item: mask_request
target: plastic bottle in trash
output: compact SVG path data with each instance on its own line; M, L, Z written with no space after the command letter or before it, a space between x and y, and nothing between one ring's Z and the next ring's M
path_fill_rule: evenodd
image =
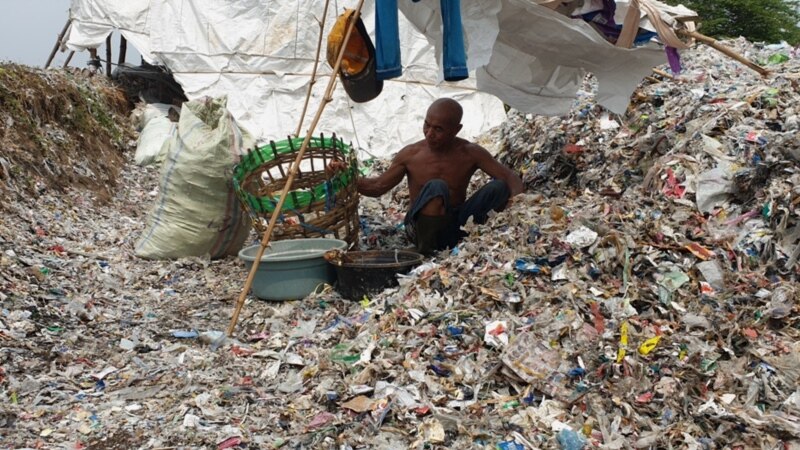
M581 450L585 445L585 440L579 436L576 432L570 429L564 428L559 432L557 436L557 440L562 450Z

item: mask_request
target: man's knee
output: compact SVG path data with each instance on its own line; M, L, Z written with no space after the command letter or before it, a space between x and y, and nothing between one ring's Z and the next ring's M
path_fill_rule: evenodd
M511 191L509 185L505 181L501 180L494 180L489 183L490 189L492 189L492 196L496 199L492 209L499 212L504 210L511 195Z
M505 207L507 202L511 195L510 187L504 180L491 180L482 190L487 199L487 206L496 211L502 211Z
M488 218L488 213L493 210L499 212L504 209L511 194L509 186L505 181L499 180L492 180L481 188L473 197L468 200L466 207L462 209L459 215L459 224L463 225L471 215L475 223L484 224Z
M447 208L447 199L449 195L449 188L446 182L441 179L432 179L425 184L422 191L425 193L425 196L430 198L422 207L419 211L422 214L430 216L440 216L446 214Z
M486 187L492 194L503 197L510 197L510 193L511 193L509 185L503 180L497 180L497 179L489 182Z

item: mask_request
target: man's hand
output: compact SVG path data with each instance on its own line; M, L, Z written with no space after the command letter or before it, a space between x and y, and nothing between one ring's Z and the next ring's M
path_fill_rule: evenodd
M348 166L346 162L338 159L333 159L328 165L325 170L328 176L332 176L339 172L346 170Z

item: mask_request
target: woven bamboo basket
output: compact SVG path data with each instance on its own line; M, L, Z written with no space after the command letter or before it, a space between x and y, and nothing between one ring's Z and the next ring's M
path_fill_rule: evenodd
M356 188L358 165L355 151L335 135L329 138L323 136L311 138L273 231L272 240L321 237L332 237L346 241L350 244L356 241L359 229L358 206L359 197ZM267 145L248 151L234 169L233 184L242 205L252 219L256 229L264 233L279 201L291 168L304 139L299 137L276 142L272 141ZM326 169L332 160L339 160L347 163L347 169L330 174Z

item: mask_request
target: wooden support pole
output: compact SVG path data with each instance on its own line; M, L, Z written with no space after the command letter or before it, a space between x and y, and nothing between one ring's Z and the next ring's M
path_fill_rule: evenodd
M112 56L112 36L113 35L109 34L106 39L106 75L111 78L112 68L112 62L111 64Z
M67 57L63 65L63 68L67 68L76 51L72 50Z
M120 35L119 54L118 61L118 65L121 66L125 64L127 49L127 41L125 37L121 34Z
M293 163L290 168L288 178L281 193L280 198L271 216L267 229L264 233L259 250L256 254L251 268L242 291L235 306L234 312L227 330L227 335L232 336L241 311L254 279L265 250L269 243L274 228L303 157L316 127L321 117L325 107L332 99L332 94L346 48L357 21L359 19L364 0L360 0L352 17L353 18L347 29L322 101Z
M44 69L46 69L49 67L57 52L59 47L60 47L64 37L69 28L71 24L71 19L68 19L62 30L58 36L55 44L45 64Z
M681 30L677 32L684 36L690 37L702 43L711 47L729 57L741 63L765 77L770 74L769 70L754 63L733 50L722 45L716 40L695 31Z

